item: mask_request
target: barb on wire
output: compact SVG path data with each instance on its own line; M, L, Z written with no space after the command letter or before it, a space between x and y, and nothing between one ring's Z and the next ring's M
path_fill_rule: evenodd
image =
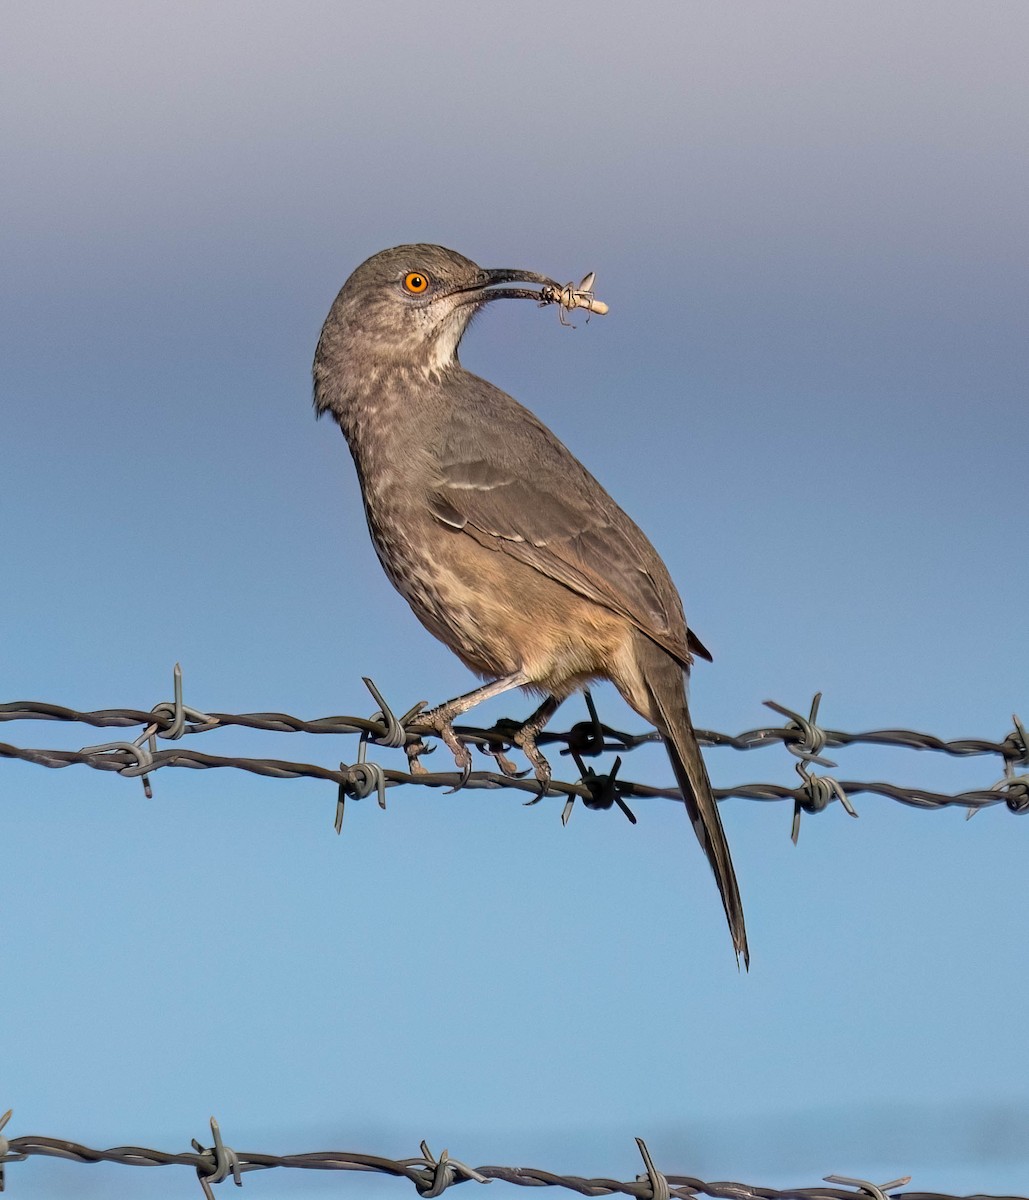
M636 1142L646 1169L646 1174L637 1176L637 1182L649 1184L650 1192L649 1200L670 1200L670 1191L667 1177L657 1169L654 1164L645 1141L637 1136Z
M1018 753L1018 758L1005 760L1003 777L993 785L992 789L1002 796L1010 811L1021 814L1029 810L1029 773L1016 774L1014 768L1016 764L1029 767L1029 741L1024 727L1016 714L1012 717L1015 728L1014 732L1008 735L1008 740L1012 742ZM979 810L970 806L966 812L966 819L970 819Z
M559 752L564 755L596 756L604 752L606 748L605 737L613 733L624 741L628 735L621 735L600 723L598 712L590 690L584 687L583 694L590 720L573 725L567 735L567 746ZM581 773L582 768L577 757L576 761ZM647 738L653 736L648 733Z
M765 706L789 718L791 723L785 728L787 732L796 729L801 735L798 741L786 741L787 750L798 757L805 766L813 763L833 769L838 765L834 762L821 756L821 750L825 747L828 735L817 723L817 716L822 696L821 692L815 694L807 718L774 701L768 700L764 701Z
M0 1116L0 1193L4 1190L5 1181L4 1170L4 1164L23 1160L28 1156L24 1153L19 1153L12 1151L8 1139L3 1135L3 1130L10 1120L13 1114L13 1110L9 1109Z
M431 1169L431 1175L424 1183L415 1183L420 1195L427 1198L440 1196L447 1187L458 1181L469 1180L486 1185L493 1181L478 1171L455 1159L450 1158L448 1150L444 1148L438 1160L434 1157L425 1140L419 1144L425 1162Z
M231 1174L237 1187L242 1185L240 1158L236 1151L224 1145L217 1120L213 1116L209 1119L214 1145L206 1150L196 1138L192 1139L191 1143L202 1161L198 1161L196 1171L206 1200L215 1200L211 1185L221 1182Z
M375 796L384 808L388 789L409 784L452 789L462 780L457 771L395 770L367 760L367 745L409 749L435 733L417 720L425 704L419 703L397 718L371 678L364 681L379 707L370 717L331 716L308 720L275 711L237 714L204 711L183 704L181 669L176 665L173 677L174 698L145 711L125 708L81 711L49 703L22 700L0 704L0 721L54 721L117 728L143 726L134 740L114 741L72 750L31 749L0 742L0 756L54 768L77 764L143 778L147 795L151 795L150 776L164 767L199 769L230 768L274 778L313 778L332 782L337 786L336 829L341 829L345 800ZM962 805L971 812L1003 803L1011 813L1029 812L1029 775L1015 773L1015 767L1029 766L1029 739L1019 717L1013 717L1014 729L1001 740L961 739L949 741L909 730L887 729L853 733L825 728L817 722L821 697L817 693L806 716L772 700L765 704L788 720L784 726L753 729L737 735L697 730L702 745L748 750L780 743L798 759L799 787L750 782L715 790L716 799L735 798L793 804L792 839L797 840L801 813L822 812L835 800L852 816L857 816L852 797L863 794L882 796L923 810ZM631 733L603 724L587 691L588 721L576 723L566 732L544 731L538 742L561 746L560 753L571 757L580 775L575 783L552 780L545 795L565 799L562 819L566 822L576 798L593 808L618 807L631 822L635 819L626 801L635 798L664 798L681 801L680 791L617 778L622 755L659 738L655 732ZM811 765L836 768L822 750L859 744L896 746L957 756L996 755L1003 762L1003 779L979 790L948 794L879 781L845 781L811 772ZM359 736L357 761L332 768L290 760L206 754L186 747L185 738L233 726L279 733L295 732ZM456 726L458 740L492 758L501 770L472 772L467 787L521 790L541 800L539 784L516 772L509 758L513 721L499 721L493 727ZM619 757L606 775L586 766L583 759L611 751ZM158 749L157 738L179 743L167 749Z
M372 723L382 723L385 727L382 733L376 734L370 729L361 734L364 740L370 740L379 745L394 748L404 747L408 741L412 739L407 730L407 725L425 706L427 702L419 702L411 708L398 720L383 698L381 693L370 677L363 677L363 682L381 708L369 718Z
M386 792L387 780L386 773L380 764L366 761L367 740L363 735L359 743L357 763L349 767L344 763L340 762L340 772L344 776L339 786L334 828L337 835L341 833L346 798L361 799L369 797L373 792L377 794L379 808L386 810Z
M1013 731L1007 735L1005 742L1011 744L1013 755L1010 761L1012 766L1018 765L1029 768L1029 736L1024 725L1020 720L1017 714L1013 714L1012 719L1014 727Z
M609 773L599 774L584 764L578 751L572 750L572 755L580 774L580 782L588 790L588 796L583 798L586 808L605 810L616 804L632 825L637 824L637 819L625 802L623 795L623 785L618 781L617 776L623 761L621 756L616 757ZM574 797L568 798L561 816L562 824L567 825L574 803Z
M808 770L808 761L819 761L813 756L794 765L803 782L802 795L795 800L793 819L791 830L791 839L794 845L798 844L801 812L806 811L811 813L822 812L834 798L839 800L847 814L856 819L859 815L852 804L843 786L835 779L825 776L815 775Z
M881 1185L875 1185L863 1180L835 1174L823 1177L825 1182L847 1185L854 1187L860 1192L865 1192L875 1200L887 1200L887 1194L902 1186L906 1186L911 1180L912 1176L905 1176Z
M423 1140L418 1157L398 1159L337 1150L278 1155L233 1150L224 1144L217 1121L211 1119L213 1146L205 1148L194 1138L191 1151L177 1153L132 1146L120 1146L100 1151L65 1139L37 1136L0 1139L0 1166L34 1157L50 1157L78 1163L109 1163L127 1166L182 1166L194 1168L207 1200L213 1200L213 1185L231 1177L238 1186L248 1172L280 1168L321 1171L375 1173L409 1181L421 1197L438 1197L449 1187L466 1182L487 1184L495 1180L522 1187L554 1187L591 1197L623 1195L639 1200L694 1200L701 1195L717 1200L854 1200L861 1192L875 1200L962 1200L939 1193L897 1192L910 1182L910 1176L880 1185L833 1174L823 1177L829 1185L783 1190L734 1182L706 1182L693 1176L665 1173L656 1167L644 1140L635 1139L646 1170L632 1181L565 1175L536 1168L485 1165L473 1168L443 1151L437 1160ZM994 1197L990 1200L1028 1200L1025 1196Z
M149 774L156 748L156 737L177 741L187 732L198 732L217 727L218 721L204 713L184 705L181 664L176 663L173 669L173 702L164 701L155 705L150 714L154 719L133 742L112 742L84 747L83 752L102 753L114 750L124 750L137 756L136 766L121 769L121 774L141 776L146 798L151 799L153 794ZM186 723L188 718L191 727L187 730Z

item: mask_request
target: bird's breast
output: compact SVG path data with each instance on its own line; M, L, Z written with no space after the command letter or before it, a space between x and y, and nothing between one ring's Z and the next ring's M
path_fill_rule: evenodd
M606 674L606 665L631 631L626 620L580 596L501 551L487 549L468 534L439 523L427 511L402 513L388 504L367 506L368 523L375 549L386 574L426 628L460 657L467 667L485 677L500 677L524 670L545 691L563 695L586 680Z

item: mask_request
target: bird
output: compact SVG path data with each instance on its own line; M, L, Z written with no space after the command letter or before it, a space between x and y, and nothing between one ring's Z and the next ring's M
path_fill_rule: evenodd
M682 602L665 564L644 533L561 441L526 406L461 365L457 350L473 317L497 298L531 298L544 304L559 299L563 286L544 274L512 269L486 269L445 246L416 243L385 249L358 265L340 289L321 330L312 367L315 414L336 419L356 465L370 537L385 573L424 626L486 683L421 715L418 721L441 736L467 779L472 755L454 734L453 721L476 704L516 687L544 699L513 736L545 792L552 773L535 740L562 700L596 680L609 680L633 709L659 731L698 840L715 875L735 951L749 970L749 952L741 898L727 840L688 710L686 680L695 656L712 657L686 623Z

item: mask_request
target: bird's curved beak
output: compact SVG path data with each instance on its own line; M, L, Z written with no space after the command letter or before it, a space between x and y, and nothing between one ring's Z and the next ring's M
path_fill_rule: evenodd
M479 270L474 281L454 289L448 295L460 297L454 307L471 306L473 312L486 303L500 298L531 299L541 306L557 303L566 311L584 307L589 313L607 314L609 306L596 298L592 290L595 272L588 273L578 286L571 283L563 285L551 278L534 272L504 268L500 269ZM540 290L523 287L496 286L507 283L530 283L540 285Z
M468 298L478 303L483 303L502 298L517 298L530 299L540 302L543 298L540 292L529 288L496 287L496 285L508 283L532 283L559 290L562 286L552 279L535 272L504 268L506 269L485 269L481 271L477 280L468 290L471 294Z

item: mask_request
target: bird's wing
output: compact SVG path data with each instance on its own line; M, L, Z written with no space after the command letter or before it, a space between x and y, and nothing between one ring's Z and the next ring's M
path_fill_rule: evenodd
M687 667L693 654L710 659L709 651L686 629L681 602L665 566L645 535L559 440L528 411L484 381L475 379L474 403L457 406L441 431L438 459L441 477L431 503L436 519L514 557L574 591L627 618Z

